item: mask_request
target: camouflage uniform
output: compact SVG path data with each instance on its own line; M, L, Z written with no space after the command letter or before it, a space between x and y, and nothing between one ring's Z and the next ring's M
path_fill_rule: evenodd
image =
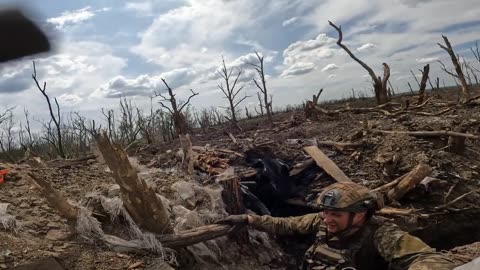
M307 250L301 269L317 269L334 270L338 269L377 270L387 269L396 270L450 270L457 266L455 262L430 247L422 241L401 230L396 225L389 223L382 223L373 217L356 232L349 236L340 239L336 237L326 240L326 230L321 214L309 214L304 216L283 218L277 218L269 216L252 216L252 221L248 224L258 230L281 235L304 234L317 234L315 243Z
M419 239L401 230L395 224L382 222L373 217L374 213L383 207L383 200L382 196L371 191L367 188L353 182L344 182L333 184L325 188L312 206L318 207L320 211L340 211L348 213L348 224L343 230L333 235L328 233L320 213L288 218L275 218L270 216L242 215L232 215L218 222L233 225L249 225L258 230L280 235L307 234L316 234L315 242L306 252L301 269L310 270L452 270L458 263L436 251ZM359 226L353 222L357 212L365 215L366 221Z

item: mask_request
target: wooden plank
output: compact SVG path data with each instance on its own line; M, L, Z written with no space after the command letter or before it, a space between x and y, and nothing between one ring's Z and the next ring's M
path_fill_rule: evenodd
M320 167L338 182L351 182L352 180L347 176L344 173L337 165L316 146L308 146L303 148L313 159L319 167Z

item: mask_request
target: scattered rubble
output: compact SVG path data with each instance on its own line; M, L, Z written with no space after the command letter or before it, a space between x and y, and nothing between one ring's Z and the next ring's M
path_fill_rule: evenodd
M431 245L465 261L478 257L480 234L478 200L480 196L480 150L478 117L480 110L476 105L450 107L439 115L436 105L443 106L440 100L430 97L421 104L403 108L404 96L397 103L365 110L352 104L346 108L335 105L325 106L309 103L307 117L302 111L274 115L274 125L269 125L265 119L252 119L239 123L243 130L211 130L207 133L191 136L191 144L135 145L128 149L130 156L103 137L97 137L103 161L98 163L97 155L78 160L35 161L27 160L17 164L2 164L0 169L9 170L0 186L0 268L18 266L43 259L66 269L285 269L296 264L303 243L297 239L296 244L284 245L285 241L254 230L234 232L228 225L212 224L226 215L248 211L279 216L297 215L317 211L312 203L316 195L326 186L336 181L354 181L367 186L385 195L388 206L379 213L382 218L394 221L406 230L420 237ZM178 149L190 155L187 161L184 154L177 155Z

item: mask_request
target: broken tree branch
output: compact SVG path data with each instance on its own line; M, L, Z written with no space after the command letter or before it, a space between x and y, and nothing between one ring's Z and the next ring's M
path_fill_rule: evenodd
M387 193L387 197L388 197L390 201L397 201L402 198L405 194L418 185L423 179L431 174L432 169L428 164L420 163L410 172L401 180L399 182L396 186Z
M60 213L60 215L68 220L71 225L75 224L77 219L78 208L69 203L58 191L51 187L49 183L42 178L38 177L32 173L27 173L33 181L35 185L51 205L55 209Z
M473 190L462 195L445 204L434 208L436 210L442 210L452 205L468 196L473 193L475 193L480 192L480 189L476 189L478 190Z

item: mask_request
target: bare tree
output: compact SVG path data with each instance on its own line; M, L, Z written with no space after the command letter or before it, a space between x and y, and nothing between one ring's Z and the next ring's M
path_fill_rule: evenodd
M375 74L373 70L366 64L354 55L342 42L343 38L343 34L341 28L341 26L337 26L330 21L329 22L330 25L337 30L339 36L337 41L337 45L343 49L350 57L358 63L366 70L367 70L373 81L374 90L376 99L378 105L383 104L389 101L388 97L387 82L390 76L390 68L386 63L382 63L384 71L383 79Z
M14 128L16 123L15 122L14 123L12 110L8 110L8 117L7 115L3 122L2 120L1 127L2 129L0 133L0 146L1 150L5 153L11 162L15 162L15 158L12 155L13 150L17 147L15 145L14 132Z
M141 129L137 126L138 120L138 115L135 110L133 104L132 106L131 100L126 100L128 99L124 98L120 100L120 112L121 116L119 125L119 129L120 137L124 145L128 145L135 141L140 130Z
M192 97L193 97L199 94L195 93L191 88L190 90L192 94L188 97L187 101L178 103L176 99L172 89L162 77L161 79L163 83L164 83L168 90L169 98L168 98L160 93L155 92L155 96L163 98L159 102L160 105L168 111L171 115L173 119L176 135L183 135L187 134L188 126L187 120L185 116L182 111L189 103ZM164 102L170 102L171 108L165 105Z
M151 97L150 102L150 110L149 115L143 115L142 111L138 108L136 108L138 117L138 121L137 125L143 138L145 138L148 144L150 144L154 142L155 127L154 125L155 119L155 115L153 111L153 105L152 103L153 97Z
M411 82L407 82L407 84L412 95L414 95L415 94L413 89L410 83Z
M31 128L29 117L29 112L24 107L25 125L25 130L27 134L27 136L25 139L22 133L20 139L20 141L25 150L33 148L34 141L32 133Z
M37 87L42 94L45 98L47 102L51 118L55 125L57 134L56 137L56 141L53 142L58 151L58 153L62 158L66 158L66 156L63 148L61 132L61 119L60 108L57 100L55 97L54 99L57 109L56 117L53 111L49 96L46 93L46 82L44 82L43 87L41 87L37 79L36 69L35 65L35 61L33 61L33 67L34 71L32 75L33 80L34 80Z
M464 74L460 63L447 37L443 35L442 36L442 37L445 43L445 46L439 43L437 44L448 53L451 59L453 65L455 69L456 74L450 71L448 71L443 63L439 61L442 66L442 69L449 74L456 78L460 81L461 88L464 100L466 103L470 98L470 92L469 85L468 85Z
M217 86L222 91L229 103L229 107L225 108L230 110L231 120L235 123L237 123L237 119L236 114L237 114L236 107L249 96L246 95L238 100L237 96L240 92L245 86L244 84L236 89L237 84L238 80L242 73L242 69L238 69L238 71L233 79L233 82L231 81L232 73L234 70L232 67L229 72L224 59L222 55L222 67L220 71L217 71L225 82L225 86L223 82Z
M254 63L248 63L255 68L259 77L261 84L254 78L253 80L256 86L260 91L263 95L263 102L266 113L269 120L272 121L272 103L271 98L269 102L269 94L267 90L264 69L264 56L259 54L258 52L254 52L258 60L258 64Z
M423 71L421 69L420 71L422 74L422 78L420 84L420 88L418 94L419 95L418 104L422 104L424 102L425 98L425 96L426 84L429 77L429 72L430 68L429 64L428 64L424 66Z
M106 121L107 121L107 129L110 140L115 141L118 139L116 133L115 120L114 109L106 110L103 108L101 108L101 111L104 116Z
M262 116L264 115L264 111L263 108L264 108L261 97L260 92L257 92L257 96L259 101L259 106L260 112L258 112L257 108L256 110L256 105L254 108L257 113L258 114Z

